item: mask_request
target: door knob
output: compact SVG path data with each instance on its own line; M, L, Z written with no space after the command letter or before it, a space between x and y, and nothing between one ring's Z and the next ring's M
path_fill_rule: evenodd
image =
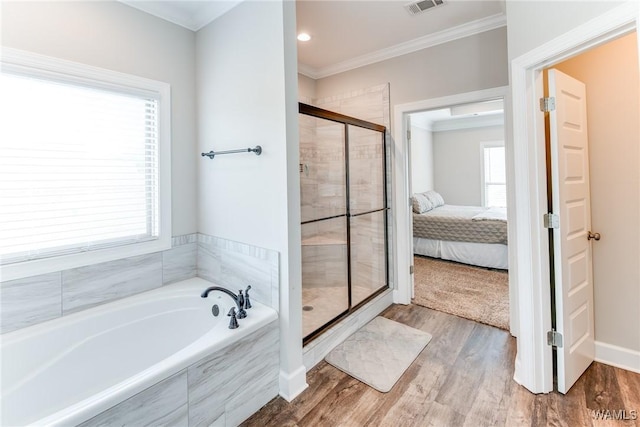
M588 240L593 240L591 239L598 241L602 238L601 237L600 233L592 233L590 230L588 233Z

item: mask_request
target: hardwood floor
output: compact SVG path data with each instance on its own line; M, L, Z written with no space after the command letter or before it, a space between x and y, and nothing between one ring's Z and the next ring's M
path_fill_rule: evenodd
M381 393L340 371L323 361L310 371L306 379L310 386L290 404L278 396L245 422L242 426L395 426L471 426L475 427L486 426L640 426L640 375L597 363L593 364L574 386L567 395L552 393L541 395L532 394L512 380L516 347L515 339L506 331L415 305L404 306L394 305L381 314L388 318L431 333L434 337L389 393ZM612 417L623 415L627 420L596 420L593 411L615 411L600 413Z

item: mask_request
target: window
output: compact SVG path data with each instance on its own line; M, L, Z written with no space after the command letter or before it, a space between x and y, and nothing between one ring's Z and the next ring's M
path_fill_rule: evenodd
M8 60L4 57L0 77L0 116L2 120L0 131L0 256L4 280L166 249L170 241L168 175L168 85L139 78L67 62L18 53ZM29 58L29 67L23 64L25 58Z
M505 150L504 146L499 146L486 144L482 146L483 158L482 188L483 194L482 198L484 206L489 207L493 206L498 207L506 207L506 183L505 160Z

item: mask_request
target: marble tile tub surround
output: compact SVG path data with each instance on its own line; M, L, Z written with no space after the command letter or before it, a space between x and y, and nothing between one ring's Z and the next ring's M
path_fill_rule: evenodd
M252 298L277 310L279 306L279 252L202 234L195 233L172 238L172 249L161 252L122 259L68 270L0 283L0 333L5 333L162 286L182 280L198 276L234 290L244 289L250 284Z
M207 426L237 426L278 394L279 358L279 340L278 321L276 320L237 342L197 362L185 369L81 424L82 427L110 425L131 426L152 425Z
M240 289L245 289L249 284L252 288L250 292L251 299L258 301L278 311L279 307L279 252L204 234L198 234L197 269L197 276L216 283L221 286L227 287L235 292Z
M196 276L197 246L197 234L190 234L172 238L172 248L162 252L121 259L113 261L20 279L0 283L0 333L5 333L108 302Z

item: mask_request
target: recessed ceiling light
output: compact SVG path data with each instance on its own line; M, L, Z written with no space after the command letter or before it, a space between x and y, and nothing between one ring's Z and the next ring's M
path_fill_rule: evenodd
M311 38L311 36L309 34L305 33L300 33L297 37L298 40L301 41L305 42L310 40Z

